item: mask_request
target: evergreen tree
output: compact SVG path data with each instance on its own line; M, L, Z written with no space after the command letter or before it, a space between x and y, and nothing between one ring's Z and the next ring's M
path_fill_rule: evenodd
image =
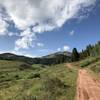
M92 47L91 45L88 45L86 49L87 53L87 56L90 56L91 55Z
M88 45L85 50L81 50L83 51L80 53L80 58L82 59L89 56L94 56L92 57L96 56L100 56L100 41L94 45Z
M72 55L72 61L78 61L79 59L79 54L76 48L73 48Z

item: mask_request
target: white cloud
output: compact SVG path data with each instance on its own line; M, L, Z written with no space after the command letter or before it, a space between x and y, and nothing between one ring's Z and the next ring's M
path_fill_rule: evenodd
M6 33L8 25L4 20L0 18L0 35L6 35Z
M7 30L7 35L10 36L19 36L19 33L15 32L8 32Z
M63 50L64 51L69 51L70 50L70 46L66 45L62 46L64 47L58 48L57 49L58 52Z
M33 58L38 56L34 55L28 53L24 51L17 51L13 50L5 51L7 50L3 51L0 51L0 54L5 53L12 53L18 55L23 55L28 57L32 57Z
M18 49L22 48L26 48L31 45L32 39L33 41L34 36L31 35L35 33L40 33L46 31L50 31L56 28L58 28L62 26L65 22L73 18L79 18L80 14L80 9L83 13L85 11L84 8L87 8L95 4L96 0L59 0L59 3L58 0L0 0L0 6L2 6L5 10L7 14L14 23L18 29L23 31L20 36L22 36L22 38L17 40L15 44L16 44L17 48ZM0 29L1 33L6 30L6 26L5 22L2 21L4 20L1 20L0 25ZM31 33L26 33L25 32L29 27L33 26ZM27 36L25 35L27 34Z
M57 50L58 52L61 51L61 48L58 48Z
M20 51L12 50L13 51L8 51L8 52L18 55L23 55L27 57L32 57L33 58L38 56L34 55L33 55L24 51Z
M35 39L35 33L32 33L30 29L29 28L27 29L20 34L21 38L17 40L16 39L15 46L15 50L18 50L22 48L24 49L28 49L28 48L33 46L32 43L33 39Z
M33 27L33 31L37 33L37 32L40 33L47 31L51 31L56 28L54 27L56 26L45 24L40 24L39 26Z
M70 47L66 45L64 46L63 47L64 52L65 51L69 51L70 49Z
M69 34L71 35L69 36L73 36L75 33L75 31L73 29Z
M26 29L28 27L32 25L35 25L36 23L40 24L47 21L47 20L51 20L52 21L47 24L52 25L50 24L54 25L55 27L59 26L58 27L63 25L65 21L76 16L78 12L81 8L82 6L82 8L87 7L94 4L96 0L59 0L59 3L58 0L13 0L15 1L11 0L0 0L0 5L1 3L3 7L4 6L7 12L11 17L13 21L14 21L17 26L18 27L22 29ZM23 10L24 8L24 12Z
M44 47L44 44L42 43L37 43L37 46L40 47Z
M27 49L29 48L27 47L31 44L30 43L27 37L23 37L23 38L17 40L15 43L16 47L15 45L15 50L19 50L20 48Z
M0 0L0 4L5 7L6 10L9 15L13 21L14 21L18 28L25 29L30 26L33 25L35 25L37 22L38 24L45 23L47 21L48 21L48 25L54 25L56 27L61 27L65 22L66 21L72 18L77 16L79 10L92 5L96 3L94 2L97 0L59 0L59 3L58 0L13 0L15 1L11 0Z
M38 57L36 55L28 54L26 54L28 53L24 54L24 56L33 58Z

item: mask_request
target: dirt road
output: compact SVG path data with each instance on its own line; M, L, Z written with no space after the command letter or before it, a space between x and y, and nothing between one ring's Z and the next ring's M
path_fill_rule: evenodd
M83 69L78 71L80 72L79 73L77 83L77 93L76 100L100 100L100 83L90 75L87 71L88 70Z

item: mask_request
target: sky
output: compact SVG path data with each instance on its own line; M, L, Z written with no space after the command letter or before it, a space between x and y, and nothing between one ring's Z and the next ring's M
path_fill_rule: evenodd
M60 51L70 51L70 53L75 46L79 51L86 48L85 47L89 44L94 44L98 41L100 40L100 0L59 0L59 3L58 0L0 0L0 53L11 52L9 53L14 53L19 55L23 55L31 57L38 57L46 55L52 53Z

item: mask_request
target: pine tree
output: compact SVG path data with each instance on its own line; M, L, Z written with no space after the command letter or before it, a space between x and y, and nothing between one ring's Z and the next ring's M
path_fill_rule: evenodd
M85 50L82 50L81 54L80 52L80 57L81 59L89 56L94 56L92 57L96 56L100 56L100 41L94 45L88 45Z
M79 54L76 48L73 48L72 53L72 61L78 61L79 59Z

